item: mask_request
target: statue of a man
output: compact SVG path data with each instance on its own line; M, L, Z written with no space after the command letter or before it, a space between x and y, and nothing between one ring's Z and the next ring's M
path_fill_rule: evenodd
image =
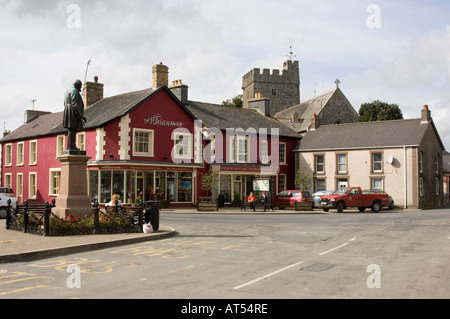
M76 134L78 130L83 130L86 119L84 116L84 105L82 97L80 93L82 87L82 83L80 80L76 80L71 88L66 92L65 97L64 106L63 127L68 129L68 134L67 151L80 151L76 146Z

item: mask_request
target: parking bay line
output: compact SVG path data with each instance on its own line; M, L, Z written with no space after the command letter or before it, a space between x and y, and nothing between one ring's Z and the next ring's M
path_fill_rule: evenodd
M281 269L264 276L258 278L242 285L234 287L233 290L238 290L242 288L253 284L257 282L268 278L280 273L289 269L297 266L305 262L303 261L298 263L297 263Z

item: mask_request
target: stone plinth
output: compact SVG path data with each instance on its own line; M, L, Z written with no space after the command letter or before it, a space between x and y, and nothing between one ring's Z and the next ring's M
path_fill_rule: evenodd
M84 152L77 152L77 155L73 155L73 152L69 152L65 151L62 156L58 158L61 162L60 194L56 199L56 207L51 210L57 216L64 218L71 215L75 218L79 217L82 218L89 214L92 210L91 203L91 199L87 192L87 163L91 157L86 156Z

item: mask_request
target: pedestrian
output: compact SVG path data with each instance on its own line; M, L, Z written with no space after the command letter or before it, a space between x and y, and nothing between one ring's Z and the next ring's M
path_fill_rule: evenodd
M250 203L250 206L252 209L256 207L255 206L256 202L255 204L256 199L253 194L253 192L251 192L248 198L248 202Z

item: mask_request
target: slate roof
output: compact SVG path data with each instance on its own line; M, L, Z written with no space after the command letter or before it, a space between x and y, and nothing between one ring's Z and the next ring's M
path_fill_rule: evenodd
M435 131L438 138L443 149L445 149L441 141L432 121L422 124L420 119L410 119L406 120L399 120L368 122L363 122L335 125L327 125L319 126L316 130L310 131L304 136L296 150L299 151L309 151L347 149L376 148L381 148L411 146L419 146L427 129L431 125Z
M299 135L288 128L276 120L263 116L256 111L244 109L240 109L205 103L189 101L187 106L179 102L180 107L183 109L195 119L202 120L203 124L209 127L215 127L221 129L242 127L244 130L251 127L256 129L261 128L279 128L280 136L294 137L298 139ZM85 108L85 116L87 119L85 126L85 130L94 129L105 125L110 122L127 114L137 107L147 99L160 90L165 90L177 100L171 91L167 87L163 86L157 89L152 88L118 95L105 98ZM0 143L65 133L67 131L62 126L63 112L42 115L18 128L0 140Z
M264 116L255 110L225 106L214 104L192 101L188 101L186 105L187 107L198 120L202 120L203 125L209 128L217 128L225 131L228 128L241 128L245 130L251 128L255 128L257 132L259 128L266 128L269 136L271 132L270 129L279 128L279 136L298 138L301 136L274 118Z
M307 131L310 126L313 115L314 114L318 115L329 100L332 96L336 90L332 91L312 99L293 106L278 112L275 114L275 118L279 120L284 123L298 132L303 132ZM292 115L295 111L302 120L301 122L295 123L291 121Z

